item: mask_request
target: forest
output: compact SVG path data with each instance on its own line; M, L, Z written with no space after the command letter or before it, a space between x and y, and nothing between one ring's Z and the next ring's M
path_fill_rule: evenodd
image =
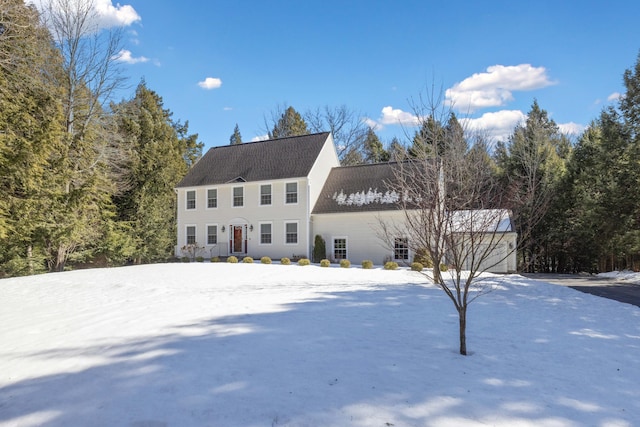
M0 277L35 274L89 266L109 266L172 261L176 237L175 186L202 154L203 144L189 129L188 121L176 120L159 95L141 81L130 98L114 102L126 79L116 60L121 34L116 30L97 32L92 29L89 10L81 10L82 2L73 10L49 11L47 23L33 6L26 6L22 0L0 0ZM625 91L615 106L605 107L578 138L565 135L534 98L525 122L515 127L507 140L495 142L480 133L469 134L455 114L436 105L414 106L418 116L423 118L416 131L384 142L349 107L325 107L299 114L293 107L278 107L265 122L270 139L331 130L343 165L405 160L412 157L449 155L437 142L450 137L457 142L446 147L480 160L484 173L491 175L503 195L501 207L512 209L520 239L518 247L519 270L530 272L592 272L640 268L640 55L629 69L620 71ZM244 143L237 124L229 139L230 144Z

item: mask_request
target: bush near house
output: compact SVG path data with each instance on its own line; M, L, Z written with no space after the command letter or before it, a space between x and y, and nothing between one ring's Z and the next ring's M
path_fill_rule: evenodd
M316 235L315 238L313 250L313 262L321 262L326 256L326 244L324 239L320 235Z
M220 258L217 256L215 256L210 259L210 262L215 263L220 262Z
M298 263L299 266L306 266L310 265L310 260L306 258L303 258L299 260Z
M389 261L385 263L383 268L386 270L397 270L398 268L398 263L393 261Z
M323 267L329 267L330 265L330 261L327 259L322 259L320 262L320 266Z
M272 262L271 258L267 256L263 256L260 261L261 261L262 264L271 264Z
M349 268L351 265L350 261L346 259L341 259L339 264L341 268Z
M426 249L418 249L415 254L414 259L413 261L422 264L423 268L433 268L433 262L430 257Z
M249 256L245 256L242 261L244 263L252 263L254 262L253 258Z
M238 258L234 256L230 256L227 258L227 262L230 263L238 263Z
M282 257L280 261L282 265L289 265L291 264L291 260L289 258L285 257Z
M415 271L420 272L424 269L423 265L419 262L413 262L410 267L412 271Z
M190 258L186 256L182 256L184 257L181 257L181 262L188 263L190 262Z
M362 263L362 268L365 269L372 269L373 267L373 261L369 260L363 260Z

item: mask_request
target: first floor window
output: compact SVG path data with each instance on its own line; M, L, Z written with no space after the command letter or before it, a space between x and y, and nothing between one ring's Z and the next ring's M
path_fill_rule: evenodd
M186 229L186 243L189 244L195 244L196 242L196 227L194 226L187 226Z
M298 189L297 182L292 182L290 183L286 183L286 201L285 199L286 204L294 204L298 203Z
M243 187L234 187L233 190L233 206L236 207L242 207L243 205Z
M394 259L401 260L409 260L409 254L408 239L405 237L401 238L396 238L394 242Z
M186 209L187 209L191 210L196 208L196 190L186 191Z
M217 225L210 225L208 226L207 227L207 244L209 245L213 245L217 244Z
M285 241L288 244L297 244L298 242L298 224L294 222L290 222L292 223L285 223L285 228L286 232Z
M269 223L263 223L265 224L260 224L260 243L263 244L271 244L272 242L272 225Z
M217 189L208 189L207 192L207 208L217 208Z
M335 238L333 243L334 251L333 249L334 259L338 260L347 258L347 243L346 238Z

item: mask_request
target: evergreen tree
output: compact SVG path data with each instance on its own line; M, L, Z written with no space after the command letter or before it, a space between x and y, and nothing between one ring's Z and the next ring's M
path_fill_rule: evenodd
M414 135L412 146L409 148L408 153L411 157L420 158L426 158L434 156L441 155L442 143L445 139L445 130L440 121L435 119L431 114L422 121L420 128Z
M273 139L294 136L305 135L309 134L308 128L306 123L300 114L292 107L288 107L281 115L268 134L269 139Z
M389 161L389 153L385 150L383 145L376 134L373 129L369 129L364 143L364 163L377 163Z
M405 159L408 155L407 150L399 141L397 137L394 137L389 145L389 151L388 149L389 157L389 161L401 161Z
M120 196L115 198L118 219L123 228L131 230L135 247L133 259L136 263L166 260L170 255L175 244L176 226L175 210L176 206L174 187L185 174L202 147L202 143L197 143L197 135L187 135L187 126L171 121L172 112L163 108L162 98L142 82L138 85L134 99L111 106L118 119L120 132L130 149L131 154L129 168L132 185L130 189Z
M237 145L242 143L242 139L239 128L238 124L236 124L234 130L234 131L230 138L230 145Z

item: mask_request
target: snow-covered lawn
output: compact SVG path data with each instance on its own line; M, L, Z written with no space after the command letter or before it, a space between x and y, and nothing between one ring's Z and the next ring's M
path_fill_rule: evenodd
M457 313L443 292L431 286L416 272L248 264L197 263L156 265L78 271L0 280L0 426L122 426L141 427L184 426L258 427L287 426L357 427L448 426L640 426L640 308L517 276L490 276L498 289L476 300L469 309L468 347L472 355L465 357L457 353Z

